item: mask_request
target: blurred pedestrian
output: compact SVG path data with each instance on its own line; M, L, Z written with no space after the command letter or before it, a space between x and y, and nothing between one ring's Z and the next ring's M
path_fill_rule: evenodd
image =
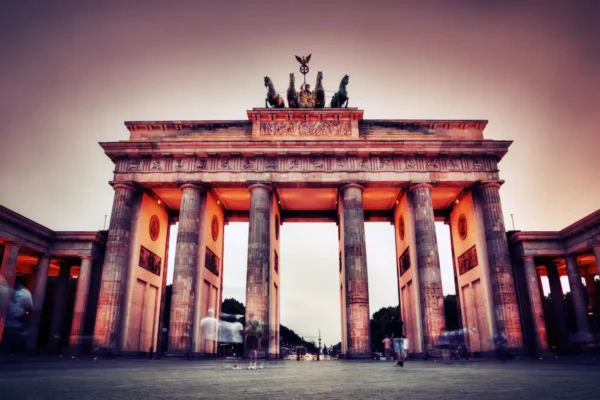
M382 340L383 346L384 344L385 357L386 361L390 361L390 357L392 348L392 341L389 336L385 335L387 336Z

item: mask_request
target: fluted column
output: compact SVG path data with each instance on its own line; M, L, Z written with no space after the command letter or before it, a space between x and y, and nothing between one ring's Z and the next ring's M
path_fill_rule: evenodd
M573 304L574 314L575 314L578 331L581 340L588 341L591 333L590 325L588 319L588 309L584 294L579 267L577 263L576 255L572 254L568 254L565 256L566 268Z
M251 197L250 202L248 248L246 310L246 321L248 321L250 312L254 312L254 320L259 322L263 326L267 328L267 332L262 331L266 337L270 337L268 330L269 316L270 251L271 252L270 234L271 202L271 188L265 184L257 183L249 186ZM266 353L269 347L263 348Z
M195 305L195 293L198 258L201 213L205 213L203 199L206 195L205 189L197 185L184 183L181 187L182 193L174 267L173 287L169 331L169 353L183 355L192 353L192 334Z
M169 253L170 242L171 228L174 223L172 218L169 216L166 230L166 243L163 261L163 272L159 318L158 338L157 343L156 352L161 354L165 351L168 344L168 340L165 340L165 336L163 332L165 325L166 297L167 277L168 273Z
M11 242L4 242L4 251L0 268L0 273L5 279L9 288L11 289L11 294L14 286L16 271L17 259L20 248L18 244ZM10 296L7 302L0 310L0 342L2 340L6 316L10 302Z
M536 346L538 353L548 350L548 344L546 327L545 323L543 306L540 295L539 277L536 268L534 256L525 256L523 259L523 264L526 280L528 293L530 301L531 313L535 332Z
M97 310L94 337L94 350L99 351L118 351L121 316L124 307L123 299L126 288L131 248L131 226L136 195L136 191L132 186L124 184L115 184L113 187L115 192L106 246Z
M569 336L566 323L566 312L564 294L558 271L555 262L551 261L547 261L545 264L549 282L550 290L550 296L552 303L554 318L554 325L557 331L559 343L558 344L559 350L563 352L567 351L569 344Z
M499 192L501 182L486 182L481 184L477 190L483 210L483 217L493 302L493 314L497 333L504 332L508 341L508 346L512 348L523 348L523 339L519 308L516 295L516 291L510 258Z
M445 328L445 319L440 267L433 208L431 195L432 185L424 183L413 185L409 188L408 195L413 209L415 225L415 237L417 257L416 263L417 267L423 329L423 350L426 356L436 346L439 338Z
M50 259L49 255L41 255L38 260L38 265L35 274L35 279L33 289L33 294L32 298L33 304L33 308L30 321L29 335L27 345L27 351L34 354L37 350L37 345L39 333L39 327L46 293L47 281Z
M450 232L452 263L455 290L457 319L458 319L458 328L463 329L462 312L460 297L460 291L458 283L458 274L457 270L455 253L454 248L454 241L452 231L452 227L450 218L446 218L445 224L448 225Z
M67 303L68 287L68 283L70 275L70 270L71 264L67 262L61 262L57 284L55 289L50 326L49 335L47 343L48 350L52 352L61 352L62 337L64 321L65 311Z
M82 339L84 335L84 331L89 294L93 263L94 259L92 256L81 256L80 271L77 280L77 285L75 299L73 316L69 343L70 347L79 351L82 343Z
M344 245L346 304L347 338L347 353L349 358L366 358L372 356L370 332L370 326L368 280L364 223L363 192L363 186L352 183L341 187L341 198L343 209Z

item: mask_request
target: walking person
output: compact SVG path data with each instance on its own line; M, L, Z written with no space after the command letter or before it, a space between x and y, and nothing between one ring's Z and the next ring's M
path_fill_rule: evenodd
M382 340L383 346L384 344L385 357L386 361L390 361L390 357L392 348L392 341L389 336L387 336Z
M393 345L394 343L394 349L396 353L396 357L397 361L395 366L403 367L406 359L408 355L409 342L407 338L403 335L398 338L394 338Z
M249 370L253 370L256 369L257 354L260 335L260 331L261 327L260 322L254 319L254 313L250 311L249 315L249 319L246 323L245 336L246 349L248 353L250 359L250 363L248 367Z

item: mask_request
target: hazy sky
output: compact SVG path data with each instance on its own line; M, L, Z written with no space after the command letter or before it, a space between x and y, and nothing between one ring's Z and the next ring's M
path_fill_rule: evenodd
M486 138L515 141L499 167L505 183L501 192L507 228L514 213L517 230L558 230L600 207L600 131L600 15L597 1L421 1L417 7L401 1L268 3L259 1L144 2L60 2L4 1L0 3L0 204L55 230L93 230L102 228L105 213L110 216L113 190L107 183L112 177L113 165L96 143L128 139L124 120L221 119L245 119L245 110L264 104L263 76L270 75L280 93L286 90L289 74L299 68L294 56L312 53L310 82L321 69L327 90L335 90L343 74L350 74L350 105L365 109L365 118L489 119ZM308 338L322 329L326 344L339 341L339 302L337 289L337 245L334 225L285 224L282 228L281 321ZM384 305L397 305L392 227L385 224L366 224L372 313ZM247 224L230 224L226 229L225 294L244 300ZM451 277L448 236L440 225L442 272ZM452 289L452 282L444 279L446 293Z

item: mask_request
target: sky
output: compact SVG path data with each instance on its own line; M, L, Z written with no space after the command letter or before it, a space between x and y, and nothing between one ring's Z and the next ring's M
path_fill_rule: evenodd
M104 216L111 213L113 191L109 184L114 166L103 153L97 142L127 140L126 120L246 119L246 110L264 105L263 76L271 76L279 93L286 90L289 74L299 67L293 55L311 55L309 81L323 70L326 90L335 90L343 74L350 74L349 105L364 109L366 119L488 119L485 138L515 141L500 165L500 175L506 182L501 191L506 227L511 228L511 213L519 230L559 230L600 208L600 186L598 182L600 138L600 9L597 1L454 1L284 2L244 1L194 2L110 1L98 2L2 1L0 10L0 204L55 230L94 230L103 228ZM325 342L339 342L340 333L335 224L283 224L281 231L281 322L307 338L316 336L320 328ZM392 226L379 223L366 224L367 251L371 313L384 306L397 304ZM224 295L243 300L246 262L247 224L232 223L226 227L224 266ZM452 292L448 233L440 224L438 234L445 294Z

